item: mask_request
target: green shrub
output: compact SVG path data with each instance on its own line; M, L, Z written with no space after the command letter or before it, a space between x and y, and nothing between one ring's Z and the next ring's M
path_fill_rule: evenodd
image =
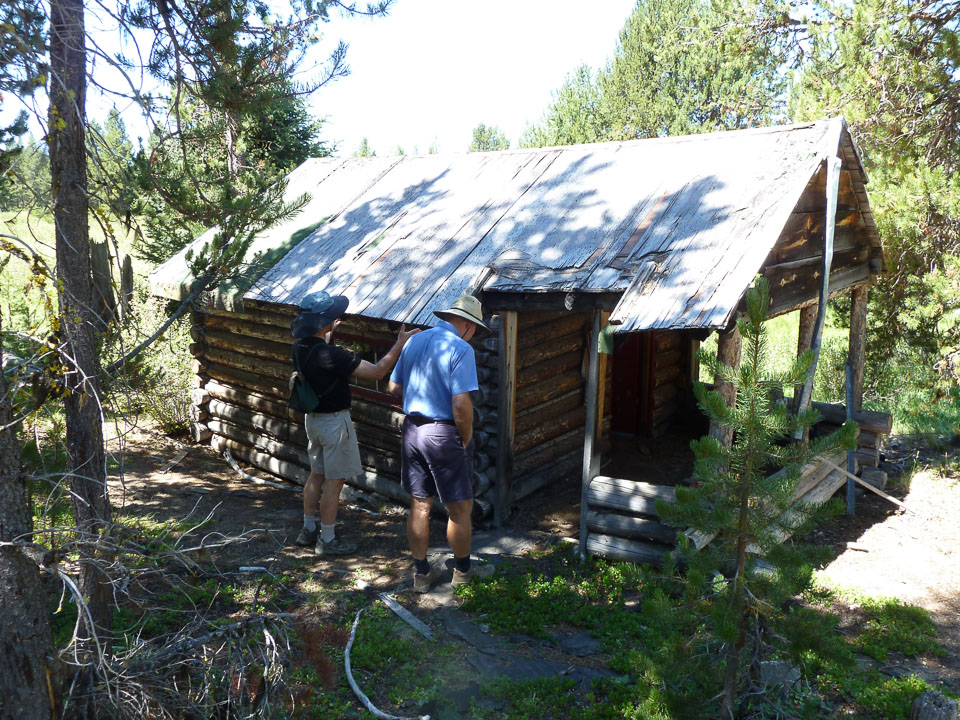
M868 655L881 662L886 660L888 652L893 651L900 652L909 657L927 653L941 654L945 652L942 646L936 642L937 631L928 611L920 607L903 604L898 599L869 599L864 601L862 607L867 619L866 625L856 641L856 646Z
M166 330L164 334L139 355L122 368L116 382L111 387L110 398L112 407L117 412L134 415L144 411L155 419L165 433L172 434L183 433L188 427L192 385L192 359L189 352L190 338L188 317L182 317ZM120 332L110 339L105 351L105 365L123 356L141 342L155 333L168 316L166 301L149 295L142 288L132 300L129 320L124 323Z
M901 678L891 678L866 686L856 695L856 704L875 717L887 720L896 720L909 717L911 705L915 699L931 688L928 684L914 675Z

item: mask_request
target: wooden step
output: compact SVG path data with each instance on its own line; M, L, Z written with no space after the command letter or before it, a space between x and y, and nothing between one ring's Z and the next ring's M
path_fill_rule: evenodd
M590 508L605 508L631 514L656 516L655 504L658 499L673 503L676 499L674 488L640 481L633 481L603 476L598 476L592 480L589 486L587 501Z
M662 564L664 555L672 550L671 546L654 542L629 539L594 533L588 533L586 549L589 554L615 560L656 565Z

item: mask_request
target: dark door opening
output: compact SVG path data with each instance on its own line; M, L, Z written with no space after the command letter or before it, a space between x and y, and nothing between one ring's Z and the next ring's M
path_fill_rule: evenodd
M651 332L630 333L626 339L618 344L614 351L613 360L612 433L620 435L647 437L651 434L653 407L651 385L653 375L656 346L655 333Z

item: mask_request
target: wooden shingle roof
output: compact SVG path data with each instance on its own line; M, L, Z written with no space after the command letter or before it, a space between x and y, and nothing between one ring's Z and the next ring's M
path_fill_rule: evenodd
M854 181L866 204L862 169L842 119L788 126L670 138L491 153L309 160L289 175L288 197L312 194L305 211L259 236L250 252L269 250L299 240L242 298L295 306L305 294L320 289L350 297L349 313L415 324L433 324L433 310L442 309L464 292L523 292L624 293L611 318L623 332L651 329L724 327L773 246L804 189L826 155L838 155L857 166ZM184 298L190 281L183 252L157 269L150 279L155 294Z

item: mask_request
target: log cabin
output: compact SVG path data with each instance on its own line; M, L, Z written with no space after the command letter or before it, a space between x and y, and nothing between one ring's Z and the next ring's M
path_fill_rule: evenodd
M425 327L461 293L478 295L495 335L474 341L481 387L476 398L475 516L503 523L518 500L561 483L581 482L581 549L614 558L649 560L670 546L673 531L658 524L651 499L671 496L670 477L688 472L662 451L707 430L692 400L699 343L712 332L719 333L718 355L730 364L738 363L739 339L734 323L754 276L764 274L771 286L770 316L800 311L798 350L819 346L825 302L845 292L851 295L850 357L855 377L853 412L861 413L867 288L884 266L880 242L865 188L868 179L847 125L841 118L779 127L588 145L467 154L308 160L287 177L286 199L310 195L301 213L257 235L247 255L251 272L246 281L195 294L185 249L150 275L152 292L172 300L191 300L196 379L192 415L195 438L265 472L302 485L309 472L301 415L286 408L291 338L289 328L301 297L319 289L351 299L336 341L372 362L389 347L400 324ZM347 484L403 503L408 498L398 482L401 409L382 382L356 381L352 411L366 472ZM614 457L621 438L650 438L646 462L615 462L616 478L600 474L601 458ZM889 417L872 417L861 462L876 456L877 435L889 431ZM804 475L821 494L826 473L818 466ZM795 393L797 405L811 402L809 386ZM213 229L190 246L194 251L208 241ZM723 428L708 429L727 443ZM732 403L736 388L721 388Z

